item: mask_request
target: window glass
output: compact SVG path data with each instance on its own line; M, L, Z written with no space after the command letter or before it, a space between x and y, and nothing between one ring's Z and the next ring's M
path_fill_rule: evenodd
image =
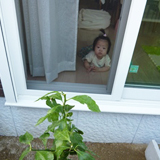
M158 0L148 0L146 4L146 5L139 33L134 51L134 52L130 65L126 82L126 86L131 86L148 87L159 88L160 86L160 1Z
M111 1L107 0L105 2L92 0L74 0L76 1L63 0L55 1L15 0L21 45L27 85L28 89L45 89L49 90L53 88L57 90L98 93L111 93L111 86L109 92L106 90L110 75L110 71L106 70L97 72L97 70L101 70L105 66L113 68L115 73L121 45L116 45L116 40L118 36L118 31L120 24L120 17L123 5L122 1L118 0ZM95 63L91 64L91 60L87 59L88 63L92 66L88 69L84 68L83 57L93 49L93 42L100 34L105 37L108 36L111 42L111 47L107 55L110 58L101 59L96 57ZM114 51L116 47L118 51L116 54L117 61L113 64ZM120 36L122 42L124 30L123 30ZM124 29L127 19L126 18L122 28ZM103 28L105 32L104 34L99 30ZM112 80L110 79L113 83L114 75L112 72ZM109 47L108 40L105 47ZM127 11L126 15L128 15Z

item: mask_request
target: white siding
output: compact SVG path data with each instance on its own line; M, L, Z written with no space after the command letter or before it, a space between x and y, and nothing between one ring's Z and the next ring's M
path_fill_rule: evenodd
M74 111L74 124L80 129L84 130L84 140L92 142L113 143L149 143L153 139L157 140L155 141L160 144L160 140L159 136L160 130L159 122L160 120L160 116L145 115L137 114L129 114L107 113L96 113L85 111ZM38 119L46 114L47 109L43 109L29 108L10 106L11 107L4 106L5 98L0 98L0 135L13 136L19 136L23 134L27 131L33 134L34 137L37 137L44 132L43 131L48 126L46 121L39 126L35 127L35 125Z

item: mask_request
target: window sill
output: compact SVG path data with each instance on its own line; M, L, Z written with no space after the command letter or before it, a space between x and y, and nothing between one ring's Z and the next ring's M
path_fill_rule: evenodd
M151 101L133 100L129 100L123 99L120 101L113 101L99 100L95 100L98 105L99 105L101 112L116 113L135 114L155 115L160 115L160 102L158 101ZM48 108L50 107L46 106L45 101L41 101L35 102L39 97L38 98L35 96L28 96L24 95L26 96L19 96L17 103L12 103L6 102L5 105L9 106L24 107L33 108L50 109ZM82 105L79 103L71 100L70 103L71 105L75 105L74 111L89 111L89 110L86 105Z

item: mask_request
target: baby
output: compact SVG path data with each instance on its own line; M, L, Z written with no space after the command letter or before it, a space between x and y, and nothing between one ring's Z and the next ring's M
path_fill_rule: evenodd
M95 39L93 43L93 51L90 51L83 59L84 63L84 67L85 67L87 71L102 72L108 71L110 69L110 65L111 61L109 56L108 54L110 50L111 45L111 41L110 40L106 35L104 30L102 30L100 31L104 34L102 35L101 35L96 38Z

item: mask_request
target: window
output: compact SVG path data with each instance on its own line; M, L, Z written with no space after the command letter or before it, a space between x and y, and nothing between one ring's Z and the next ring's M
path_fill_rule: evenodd
M160 81L159 76L160 78L159 65L159 50L160 52L159 43L160 36L159 35L160 31L159 27L160 23L160 2L156 0L148 0L146 4L142 20L141 19L141 24L136 42L132 59L130 62L130 66L125 85L126 86L126 90L128 90L127 86L128 87L132 87L133 88L133 92L131 93L127 93L130 98L133 97L131 98L141 99L142 95L146 95L143 98L144 99L148 100L149 99L155 100L159 100L158 95L157 95L159 91ZM138 87L138 93L137 91L136 87L137 89Z
M116 72L111 72L112 81L110 81L111 85L110 94L94 93L93 92L88 94L89 95L96 100L97 103L99 104L102 111L130 113L160 114L159 102L159 98L160 90L153 88L142 88L138 86L125 86L126 79L130 65L131 60L134 50L136 50L135 46L137 39L143 15L144 10L146 5L146 0L131 0L131 5L129 9L129 13L123 39L117 39L116 43L118 44L122 43L119 49L120 55L114 60L117 61L116 66L110 69ZM24 69L24 63L23 61L20 43L18 26L16 16L16 12L14 2L13 0L5 1L0 0L1 8L1 28L2 34L0 42L6 47L2 48L3 50L3 56L1 60L1 65L5 66L6 74L2 73L2 79L3 85L7 100L7 104L21 106L35 106L43 107L45 104L33 103L33 101L38 97L46 93L48 91L44 90L28 89L27 87ZM69 98L76 94L68 91ZM124 1L124 5L130 5L128 0ZM75 91L78 94L84 94L84 90L79 92ZM76 109L82 109L79 105ZM125 14L119 18L123 19ZM5 79L9 81L6 85ZM51 88L50 90L55 90Z
M59 2L53 1L54 2L44 1L46 2L26 1L16 0L15 2L20 38L22 55L26 79L27 88L29 89L50 90L51 87L57 90L91 93L111 94L112 87L121 47L123 38L130 5L130 0L123 5L119 0L113 1L107 1L102 6L94 0L82 1L84 0L74 1L71 6L69 2L63 1ZM87 72L83 65L82 59L86 53L81 51L83 48L92 50L93 40L101 33L99 29L104 28L106 33L111 41L111 47L109 55L112 60L111 69L111 74L109 72ZM120 21L119 18L123 13L123 16ZM92 24L88 25L91 20ZM85 21L89 17L91 19Z
M155 0L148 0L146 5L141 24L136 44L129 71L126 82L126 86L151 87L149 88L159 88L160 84L160 33L160 5L159 1Z

